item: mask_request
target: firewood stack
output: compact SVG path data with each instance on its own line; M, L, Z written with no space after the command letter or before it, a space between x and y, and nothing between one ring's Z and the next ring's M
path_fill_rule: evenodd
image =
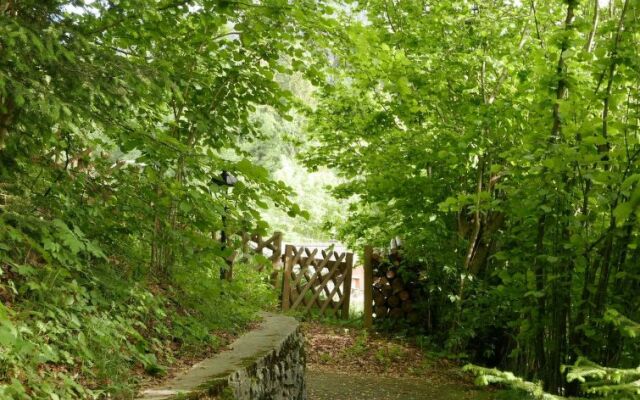
M374 319L379 320L389 319L394 320L406 319L411 322L417 322L419 318L419 314L414 310L414 303L417 298L417 291L413 289L413 282L405 282L399 273L401 269L402 261L399 252L392 252L389 256L385 256L375 253L372 258L373 280L373 295L372 293Z

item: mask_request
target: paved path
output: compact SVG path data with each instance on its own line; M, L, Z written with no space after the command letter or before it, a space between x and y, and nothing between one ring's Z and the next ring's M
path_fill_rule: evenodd
M310 369L307 374L308 400L466 400L490 400L494 398L493 394L459 385L435 382L424 379L414 378L396 378L364 374L346 374L315 370Z

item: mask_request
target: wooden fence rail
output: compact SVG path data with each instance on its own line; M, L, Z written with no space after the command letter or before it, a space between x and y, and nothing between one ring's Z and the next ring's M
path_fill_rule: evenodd
M275 232L270 237L266 239L260 234L251 234L245 232L238 234L242 239L242 251L238 250L233 253L227 260L229 268L225 279L232 279L233 275L233 266L237 258L241 254L246 255L250 253L260 254L266 257L271 261L273 282L275 283L282 263L282 238L283 236L281 232ZM258 265L258 270L261 271L264 269L265 265ZM265 254L265 250L269 251L270 253Z
M265 255L264 250L268 250L272 253L265 256L270 259L274 270L277 270L282 261L282 238L283 236L281 232L275 232L272 236L266 239L264 239L261 235L257 234L251 235L247 233L243 233L243 252L247 253L250 251ZM262 271L264 269L264 265L260 265L258 270Z
M373 322L373 300L372 296L373 280L373 268L372 264L373 250L373 246L367 245L364 250L364 317L364 325L366 329L372 328Z

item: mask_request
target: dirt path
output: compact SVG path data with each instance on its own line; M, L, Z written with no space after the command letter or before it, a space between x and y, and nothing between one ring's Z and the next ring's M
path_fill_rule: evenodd
M463 400L467 399L490 400L495 399L496 393L484 390L473 385L469 376L463 374L457 364L441 359L430 357L419 349L407 342L368 334L361 330L349 328L326 326L308 322L304 327L307 344L307 385L309 400Z
M436 383L424 379L405 377L394 378L369 374L348 374L309 370L307 377L308 392L309 400L428 400L494 399L492 393L486 392L460 385Z

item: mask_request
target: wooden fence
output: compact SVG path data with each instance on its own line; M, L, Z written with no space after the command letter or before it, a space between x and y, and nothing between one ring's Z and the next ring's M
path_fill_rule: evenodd
M266 239L264 239L261 235L257 234L249 235L251 234L243 233L243 252L247 253L250 251L261 254L270 259L273 269L277 270L281 264L282 260L282 232L275 232L272 236ZM264 269L265 265L261 265L257 268L261 271ZM269 250L270 254L265 254L265 250Z
M282 291L282 307L284 311L291 310L300 310L308 314L317 309L322 316L338 316L346 319L349 315L353 261L353 253L334 251L332 245L324 249L316 248L312 249L302 246L286 245L284 254L282 253L283 239L282 233L276 232L271 236L265 239L262 235L242 233L242 251L235 251L228 260L229 268L227 272L227 280L232 278L233 265L239 255L252 253L261 254L270 260L273 272L271 276L274 286L280 286ZM262 271L266 265L259 265L258 270ZM278 276L283 272L282 281Z
M280 268L282 264L282 238L283 236L281 232L274 232L269 238L265 239L262 235L243 233L236 235L241 236L242 244L242 251L238 250L234 251L226 260L228 267L225 273L225 279L233 279L233 267L239 255L246 255L252 253L263 255L270 260L272 268L272 278L275 285ZM257 266L259 271L263 270L265 266L261 264Z
M311 313L315 308L322 316L335 315L347 320L349 314L352 270L353 264L353 254L345 252L341 253L331 251L305 248L286 245L284 259L284 271L282 297L282 307L284 311L291 310L301 310L305 313Z

